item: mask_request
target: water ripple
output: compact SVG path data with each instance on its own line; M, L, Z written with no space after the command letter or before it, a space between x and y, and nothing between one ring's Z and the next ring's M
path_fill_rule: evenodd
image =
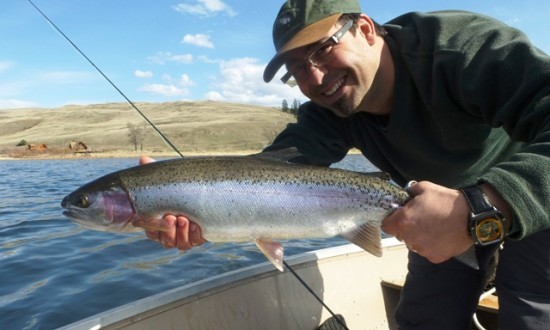
M0 263L0 313L3 329L52 329L120 305L179 286L197 281L213 275L261 262L266 260L252 242L244 244L204 244L185 253L172 249L164 249L157 243L147 240L143 233L121 235L84 230L73 224L62 216L60 202L63 196L86 182L106 173L138 164L136 159L80 159L76 160L12 161L0 161ZM327 240L300 240L283 242L287 255L344 243L340 239ZM372 170L361 157L351 157L352 169L359 171Z

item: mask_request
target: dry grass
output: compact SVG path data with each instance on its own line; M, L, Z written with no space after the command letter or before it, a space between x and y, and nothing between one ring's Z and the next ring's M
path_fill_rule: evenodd
M93 152L79 156L113 157L142 154L175 154L149 126L146 130L143 150L134 151L134 146L128 138L128 123L144 126L145 122L126 102L78 106L74 105L53 109L26 109L0 110L0 156L16 158L27 157L74 157L73 152L67 147L71 141L84 141ZM295 120L293 116L274 108L250 105L206 101L196 102L145 103L136 103L139 108L170 140L183 154L219 154L256 152L267 146L287 123ZM44 151L32 151L16 146L23 139L30 144L46 144L49 148Z

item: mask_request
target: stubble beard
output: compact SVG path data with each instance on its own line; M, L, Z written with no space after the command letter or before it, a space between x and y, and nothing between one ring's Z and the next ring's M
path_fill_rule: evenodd
M353 98L343 97L339 99L330 107L333 112L338 116L343 118L347 118L353 115L356 111L357 106L354 105Z

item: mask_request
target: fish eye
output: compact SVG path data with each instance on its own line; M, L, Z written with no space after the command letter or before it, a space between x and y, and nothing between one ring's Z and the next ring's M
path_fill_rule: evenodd
M84 194L77 197L75 203L76 206L82 208L87 208L89 205L89 200L88 195L87 195Z

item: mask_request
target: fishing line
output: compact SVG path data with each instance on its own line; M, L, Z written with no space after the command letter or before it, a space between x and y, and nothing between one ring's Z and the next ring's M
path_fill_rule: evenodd
M313 290L299 275L295 272L287 262L283 260L283 262L284 266L288 268L288 269L296 278L313 296L321 305L327 309L327 310L336 320L344 329L349 330L349 329L346 325L324 302Z
M117 86L117 85L112 82L94 62L87 56L81 50L51 19L30 0L27 0L46 20L55 30L63 36L65 40L69 42L74 49L92 65L111 86L115 89L150 126L156 131L166 144L167 144L182 158L184 158L183 154L171 142L157 127ZM291 267L286 261L282 261L286 267L297 279L315 298L318 302L322 304L344 329L350 330L347 327L313 290Z
M48 23L70 43L74 49L78 51L105 79L132 107L159 135L163 140L167 144L182 158L185 158L180 152L171 142L157 127L124 93L116 86L90 58L84 54L76 44L58 28L56 24L44 13L30 0L27 1L46 19Z

